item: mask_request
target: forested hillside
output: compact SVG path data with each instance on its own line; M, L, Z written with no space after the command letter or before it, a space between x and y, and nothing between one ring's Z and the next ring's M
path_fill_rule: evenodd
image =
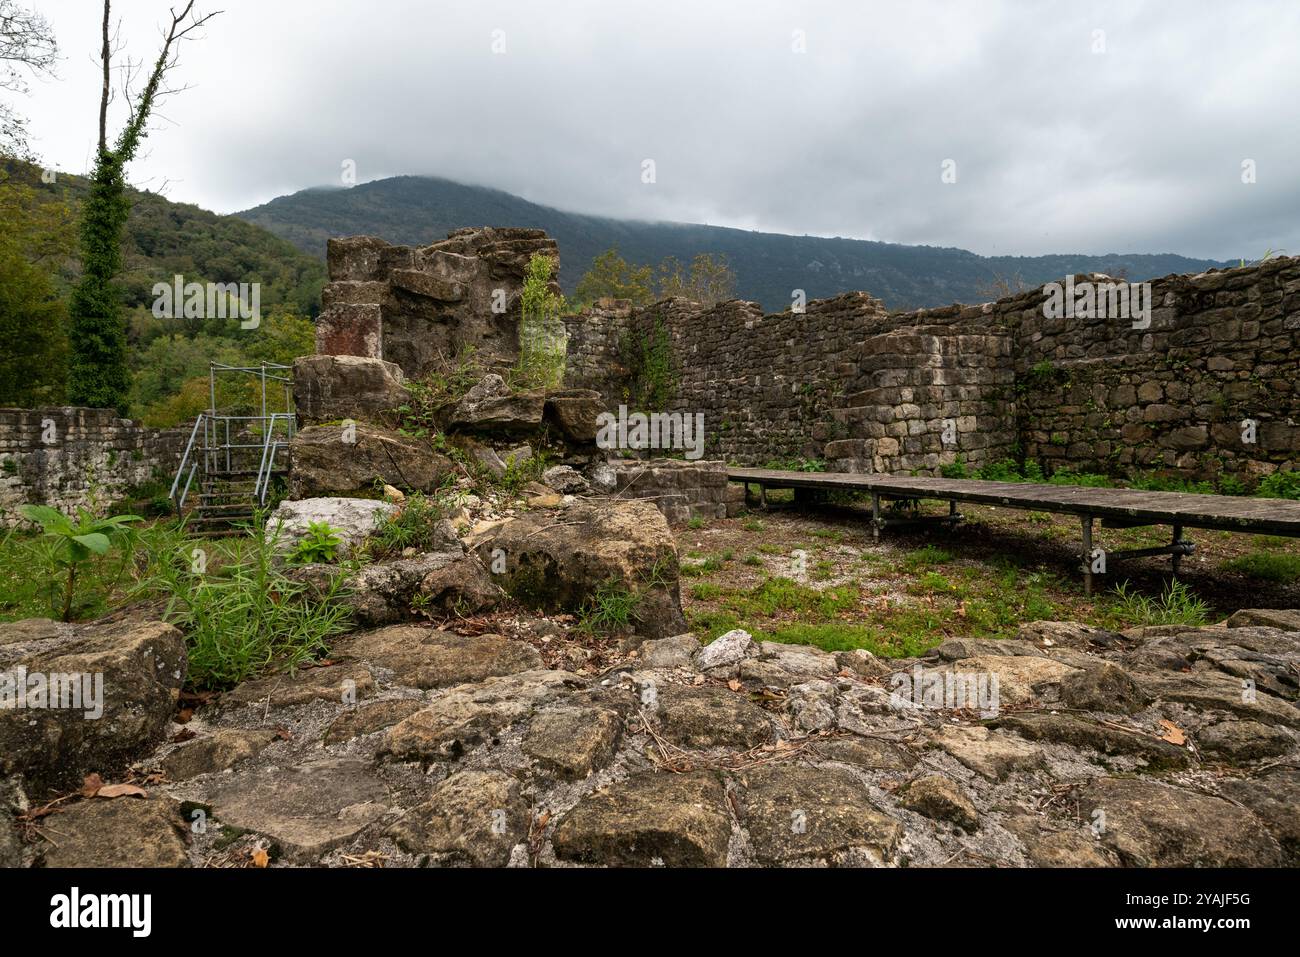
M373 234L394 242L420 244L443 238L449 230L471 225L506 225L544 228L560 243L562 284L570 295L597 255L614 246L628 263L654 265L671 256L687 262L700 252L725 256L737 277L736 295L761 302L770 311L788 307L793 289L804 289L809 299L862 289L882 298L889 307L902 309L987 300L998 277L1034 285L1061 278L1068 272L1103 272L1137 281L1175 273L1195 272L1224 264L1172 254L1054 255L1031 257L984 257L961 249L767 233L712 226L620 220L569 213L530 202L506 192L436 178L404 176L343 188L303 190L237 215L282 237L313 256L322 257L330 236Z
M167 425L188 419L206 404L206 372L210 359L228 363L286 361L313 348L312 319L318 311L325 270L319 259L304 254L283 239L236 217L222 216L148 192L131 191L132 206L124 246L124 270L117 280L128 315L132 386L130 414L153 424ZM0 216L6 233L0 244L0 274L7 282L0 300L0 405L56 404L63 401L67 296L80 271L76 250L77 215L88 186L82 177L58 173L52 183L43 182L40 168L8 159L0 164ZM158 319L152 314L155 282L172 283L178 274L188 283L259 283L262 321L256 329L241 329L237 320Z

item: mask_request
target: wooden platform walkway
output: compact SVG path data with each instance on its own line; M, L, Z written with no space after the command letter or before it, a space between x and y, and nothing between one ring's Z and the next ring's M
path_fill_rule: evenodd
M1300 537L1300 501L1091 487L874 474L826 473L735 468L728 470L729 480L759 487L764 505L768 488L866 492L871 495L873 536L892 525L932 522L954 524L962 520L957 502L1075 515L1081 518L1082 540L1081 554L1085 593L1091 594L1093 574L1105 574L1108 562L1157 555L1170 555L1175 575L1182 556L1192 554L1196 546L1182 535L1186 527L1294 537ZM1093 546L1094 521L1100 519L1105 527L1173 526L1170 544L1153 548L1106 552ZM919 508L922 498L949 502L946 515L924 515Z

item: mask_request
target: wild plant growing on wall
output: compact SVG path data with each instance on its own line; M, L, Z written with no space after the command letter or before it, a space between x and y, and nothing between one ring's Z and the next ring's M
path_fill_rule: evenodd
M619 343L620 357L630 373L631 385L626 398L635 405L646 410L661 410L666 408L677 387L677 371L674 364L670 337L661 319L657 318L648 334L641 336L630 330Z
M520 346L519 360L511 376L513 385L524 388L560 388L563 384L568 336L561 316L567 305L564 297L550 288L556 266L554 258L539 253L532 256L529 262L521 296L521 316L518 330Z

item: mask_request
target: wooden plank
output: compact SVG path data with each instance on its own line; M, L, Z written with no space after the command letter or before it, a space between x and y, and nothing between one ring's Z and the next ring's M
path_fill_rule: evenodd
M970 479L842 473L819 473L737 468L727 470L731 481L756 483L764 487L865 491L893 498L928 498L1111 519L1140 524L1176 524L1186 527L1300 537L1300 502L1287 500L1044 484L996 482Z

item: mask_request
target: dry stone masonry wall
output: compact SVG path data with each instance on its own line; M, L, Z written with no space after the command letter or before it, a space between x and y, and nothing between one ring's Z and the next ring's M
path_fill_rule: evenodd
M47 504L69 514L95 503L108 504L132 487L174 474L187 437L186 430L155 430L118 418L111 410L74 407L47 407L34 409L0 409L0 526L9 527L21 522L15 507L25 503Z
M756 303L733 300L708 308L678 297L643 308L608 299L564 320L569 338L565 386L597 391L611 412L619 407L705 415L705 457L761 466L812 458L846 471L934 472L959 460L973 467L1008 458L1036 461L1050 472L1065 468L1125 475L1148 471L1195 480L1232 474L1249 484L1273 470L1294 468L1300 458L1300 260L1282 256L1256 265L1152 281L1150 322L1123 317L1051 316L1044 291L1037 289L987 304L893 313L864 291L811 302L803 310L764 315ZM424 249L399 248L369 237L334 241L317 352L388 359L410 379L425 374L469 344L500 369L518 357L518 297L528 260L536 251L559 257L553 241L538 229L463 229ZM503 289L508 311L494 314L490 301ZM1108 278L1080 276L1071 281L1103 283Z

